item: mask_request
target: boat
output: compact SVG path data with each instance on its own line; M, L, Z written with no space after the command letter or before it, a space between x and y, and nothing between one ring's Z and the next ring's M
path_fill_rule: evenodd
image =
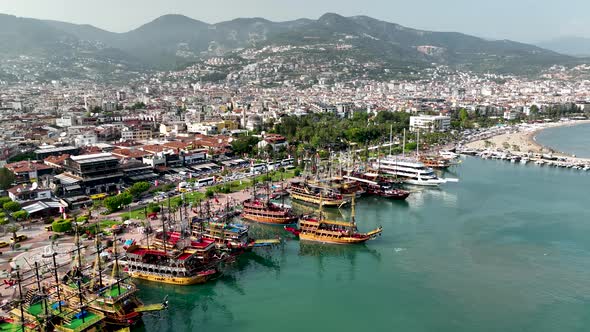
M293 224L298 220L298 216L294 213L292 208L284 204L278 204L271 202L271 196L269 187L267 186L268 191L265 199L258 199L256 195L256 187L254 184L253 188L252 197L243 202L243 206L241 216L244 219L260 223L273 224Z
M391 156L388 156L377 160L374 167L379 168L382 173L399 179L408 184L424 186L437 186L448 182L448 180L440 178L434 173L433 169L428 167L418 160L411 158L399 158Z
M76 298L85 303L88 308L101 313L104 317L104 322L109 328L133 326L141 320L142 314L134 310L143 305L137 295L139 289L127 278L122 278L119 262L119 254L117 248L117 238L113 243L113 252L114 258L111 275L103 275L103 266L101 254L103 250L98 237L95 238L96 253L92 273L87 273L83 261L81 249L82 245L78 234L76 234L75 241L76 247L71 269L63 276L60 282L54 283L51 287L58 287L64 298ZM61 301L61 298L55 298L54 301Z
M350 222L334 221L325 219L322 212L322 205L320 202L319 217L307 216L300 219L298 228L285 226L285 230L297 236L300 240L305 241L317 242L333 244L355 244L362 243L377 237L382 234L382 226L366 233L362 233L358 232L355 218L354 197L352 198L352 214Z
M450 167L451 163L446 159L442 157L434 156L420 156L419 161L423 163L426 167L437 169L445 169Z
M204 265L197 255L197 250L191 249L178 250L172 251L155 249L136 245L132 245L127 250L126 272L133 278L156 282L177 285L190 285L204 283L218 276L219 272L215 265ZM213 241L210 246L214 246Z
M316 205L335 207L339 207L349 203L349 197L336 192L333 188L326 187L320 184L312 183L305 181L292 181L289 191L291 199L297 200Z
M443 158L447 160L451 160L459 158L459 154L455 153L451 151L439 151L439 155Z
M241 217L244 219L260 223L275 224L291 224L297 222L298 216L294 214L292 209L283 205L274 203L269 200L261 200L252 198L243 202L243 207Z
M354 172L344 177L350 180L355 181L362 187L367 194L398 200L404 200L409 197L410 193L411 192L404 190L393 187L398 183L396 181L382 177L377 173L368 173Z
M130 277L150 281L178 285L190 285L204 283L216 277L220 274L218 267L223 259L215 256L215 241L205 241L201 239L193 241L180 232L167 231L165 222L162 218L162 230L156 233L151 244L149 242L144 246L133 244L126 248L126 266L125 271ZM145 240L150 240L148 235Z

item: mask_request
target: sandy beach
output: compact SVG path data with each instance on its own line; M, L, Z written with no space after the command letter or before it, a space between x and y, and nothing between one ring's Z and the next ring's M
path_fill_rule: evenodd
M499 149L507 150L513 153L551 153L555 155L571 157L569 155L556 151L549 147L537 143L535 139L536 135L541 131L548 128L567 126L571 126L590 123L590 120L573 121L552 123L513 126L505 132L488 138L475 141L468 143L467 147L474 149L490 149L494 150Z

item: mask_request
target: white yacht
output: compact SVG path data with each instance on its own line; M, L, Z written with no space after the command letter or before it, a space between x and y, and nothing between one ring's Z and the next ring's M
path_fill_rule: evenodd
M433 169L426 167L423 163L416 160L417 159L403 158L396 158L389 156L384 158L377 160L373 166L381 171L382 173L399 178L408 184L426 186L436 186L448 182L448 180L440 178L434 173Z

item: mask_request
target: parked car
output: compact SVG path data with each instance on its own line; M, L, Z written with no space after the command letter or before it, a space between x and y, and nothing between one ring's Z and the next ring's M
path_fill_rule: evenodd
M0 241L0 248L3 248L9 246L9 243L8 243L4 241Z
M24 241L28 239L29 238L25 235L17 235L16 240L15 239L11 237L11 241L14 241L16 243Z

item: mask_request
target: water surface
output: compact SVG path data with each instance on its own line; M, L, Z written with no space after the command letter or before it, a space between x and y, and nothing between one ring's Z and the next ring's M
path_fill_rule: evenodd
M579 125L550 128L543 130L536 135L536 141L540 144L550 147L557 151L571 155L575 155L578 157L590 158L590 124L579 124Z
M306 244L293 239L279 227L255 226L255 232L261 237L272 237L278 234L287 238L284 244L272 249L261 249L245 256L222 278L210 284L186 287L178 287L139 282L144 302L156 302L169 294L170 310L159 316L147 316L142 331L192 331L241 332L282 331L351 331L455 332L494 331L511 332L588 331L590 327L590 233L588 194L590 174L568 169L548 168L469 158L446 175L460 178L461 182L446 185L438 189L416 189L406 203L377 198L359 199L357 209L357 220L362 231L383 225L383 236L362 246L337 246ZM331 210L331 217L345 219L351 214L349 210Z

